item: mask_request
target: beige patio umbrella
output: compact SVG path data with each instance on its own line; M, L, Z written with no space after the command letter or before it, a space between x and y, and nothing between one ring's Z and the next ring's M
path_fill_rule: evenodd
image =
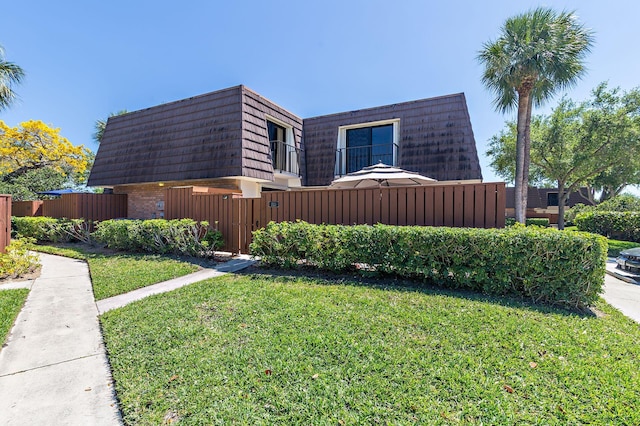
M408 171L395 167L380 163L375 165L366 167L358 171L346 175L333 181L329 187L332 188L362 188L404 186L417 186L428 185L438 181L437 180L423 176L417 173Z

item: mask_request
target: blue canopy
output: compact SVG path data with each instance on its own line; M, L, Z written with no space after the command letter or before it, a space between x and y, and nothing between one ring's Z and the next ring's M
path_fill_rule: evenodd
M38 192L38 194L44 195L57 196L61 196L62 194L73 193L78 193L83 191L77 191L73 189L68 188L66 189L61 189L46 191L42 192Z

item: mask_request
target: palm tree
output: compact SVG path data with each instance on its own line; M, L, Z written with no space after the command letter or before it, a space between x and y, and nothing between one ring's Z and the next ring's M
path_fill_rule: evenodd
M107 123L108 119L109 118L121 115L128 113L127 109L114 113L110 113L107 119L99 119L95 121L94 128L94 133L92 136L94 140L97 144L101 143Z
M13 91L12 87L16 84L20 83L24 77L24 71L18 65L4 60L4 49L0 44L0 111L1 111L9 107L16 97L16 93Z
M516 220L521 223L525 222L528 187L530 141L530 128L532 107L541 105L558 91L573 86L586 70L583 61L593 42L593 32L578 23L573 12L557 12L549 8L537 8L510 18L504 23L497 40L485 43L477 58L485 67L481 81L495 94L494 104L497 110L504 113L517 109L517 134L516 153L515 200Z

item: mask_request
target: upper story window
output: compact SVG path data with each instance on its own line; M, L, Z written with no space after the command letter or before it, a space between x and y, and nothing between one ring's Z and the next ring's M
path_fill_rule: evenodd
M274 119L267 117L267 131L271 147L272 163L274 171L282 172L300 175L299 160L299 150L295 146L292 126L289 126L284 123L278 122Z
M287 142L287 130L285 127L268 120L267 122L267 126L269 138L269 141L276 141Z
M559 206L558 192L550 192L548 193L547 194L547 206L550 207L555 206Z
M397 165L398 130L399 120L384 121L350 126L343 126L339 128L338 148L336 154L336 175L342 175L356 171L368 166L376 164L380 162L389 165Z

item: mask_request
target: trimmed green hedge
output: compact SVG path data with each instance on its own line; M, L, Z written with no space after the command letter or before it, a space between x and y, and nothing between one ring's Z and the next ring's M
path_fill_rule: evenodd
M517 225L507 229L473 229L469 228L373 226L310 225L304 222L271 223L254 233L250 251L268 265L288 268L305 265L338 272L357 271L364 274L388 274L406 278L423 280L447 287L474 290L496 295L517 294L541 303L560 304L576 307L589 305L597 300L603 284L607 247L606 239L592 234L563 232L551 229L529 228Z
M177 219L173 220L153 219L151 220L109 220L98 223L96 231L92 235L99 242L112 249L138 252L149 252L163 254L171 253L194 256L200 256L208 251L220 248L223 244L221 232L209 229L209 223L205 221L200 222L190 219Z
M57 219L49 217L12 217L12 229L17 237L26 237L33 238L39 242L68 242L77 240L74 236L76 228L80 228L85 221L78 219L74 220L66 219Z
M176 254L194 256L206 256L213 250L221 248L224 244L221 232L210 229L207 221L197 222L191 219L169 220L160 219L146 220L108 220L92 224L82 220L57 219L46 217L12 217L12 227L18 237L29 237L41 242L60 242L79 241L87 243L101 243L112 249L135 252L148 252L160 254Z
M627 241L640 242L640 212L592 211L578 214L575 219L575 223L579 231L596 233L611 238Z
M549 219L547 218L527 218L525 221L525 226L530 226L549 227L550 223Z
M550 223L548 218L529 218L525 219L525 225L528 226L534 226L549 227ZM505 219L505 226L509 227L514 225L517 223L515 218L508 217L506 218Z

